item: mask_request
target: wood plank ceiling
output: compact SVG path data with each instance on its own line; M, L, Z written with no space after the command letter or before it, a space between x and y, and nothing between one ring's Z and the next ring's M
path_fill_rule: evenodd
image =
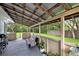
M49 19L49 21L51 17L52 19L55 15L56 16L54 11L57 10L57 9L62 7L64 10L64 12L73 8L69 5L69 3L64 4L66 3L0 3L0 7L1 5L2 7L13 20L14 22L22 24L29 26L33 25L38 23ZM56 21L56 20L55 19L55 21Z

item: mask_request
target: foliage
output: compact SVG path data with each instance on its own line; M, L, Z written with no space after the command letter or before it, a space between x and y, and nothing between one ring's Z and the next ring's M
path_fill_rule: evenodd
M35 27L34 30L35 33L39 33L39 27Z
M73 30L78 30L79 28L79 17L75 18L69 19L65 21L65 28L68 30L75 29Z
M8 24L7 28L8 26L8 30L6 31L11 32L27 32L27 29L28 27L24 25L15 23L11 23L13 24Z
M41 33L46 34L47 34L47 31L50 30L59 30L61 26L60 23L61 22L56 22L58 23L54 23L46 25L42 25L40 26L41 28ZM35 34L36 33L39 33L39 27L33 27L35 28L31 28L33 29L32 32L33 32L34 29Z
M41 33L47 34L47 25L42 25L41 28Z
M79 17L75 18L69 19L65 21L65 30L67 30L71 31L73 38L74 40L76 37L75 30L77 30L78 32L79 28Z
M38 44L38 47L43 49L44 47L44 42L42 42Z
M48 25L48 30L58 30L62 27L61 26L60 22L56 22L58 23L53 23Z

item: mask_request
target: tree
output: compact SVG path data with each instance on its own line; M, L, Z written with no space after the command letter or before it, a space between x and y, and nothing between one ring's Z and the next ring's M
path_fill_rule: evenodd
M61 27L61 23L60 22L56 22L56 23L49 24L48 27L49 30L59 30Z
M75 18L73 18L65 21L65 27L66 29L71 31L73 38L74 40L75 38L75 30L78 31L79 29L79 17Z
M10 23L12 24L8 24L8 30L6 31L11 32L27 32L27 29L28 27L24 25L15 23Z

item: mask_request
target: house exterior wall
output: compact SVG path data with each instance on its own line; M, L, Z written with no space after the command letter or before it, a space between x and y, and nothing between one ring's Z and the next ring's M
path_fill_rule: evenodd
M3 34L4 32L4 23L0 18L0 34Z

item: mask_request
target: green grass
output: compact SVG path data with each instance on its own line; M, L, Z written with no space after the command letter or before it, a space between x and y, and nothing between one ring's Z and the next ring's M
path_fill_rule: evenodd
M65 38L65 42L68 42L76 44L74 45L79 45L79 39L67 38Z
M19 38L21 37L21 32L16 32L16 37Z
M53 35L48 34L44 34L40 33L42 34L36 33L34 33L34 34L42 36L55 40L57 40L57 41L61 39L61 36ZM75 45L79 44L79 39L67 38L66 37L64 41L67 42L77 44Z
M40 33L42 34L37 33L33 33L37 35L38 35L52 39L59 40L60 40L61 37L59 36L54 35L44 34Z

